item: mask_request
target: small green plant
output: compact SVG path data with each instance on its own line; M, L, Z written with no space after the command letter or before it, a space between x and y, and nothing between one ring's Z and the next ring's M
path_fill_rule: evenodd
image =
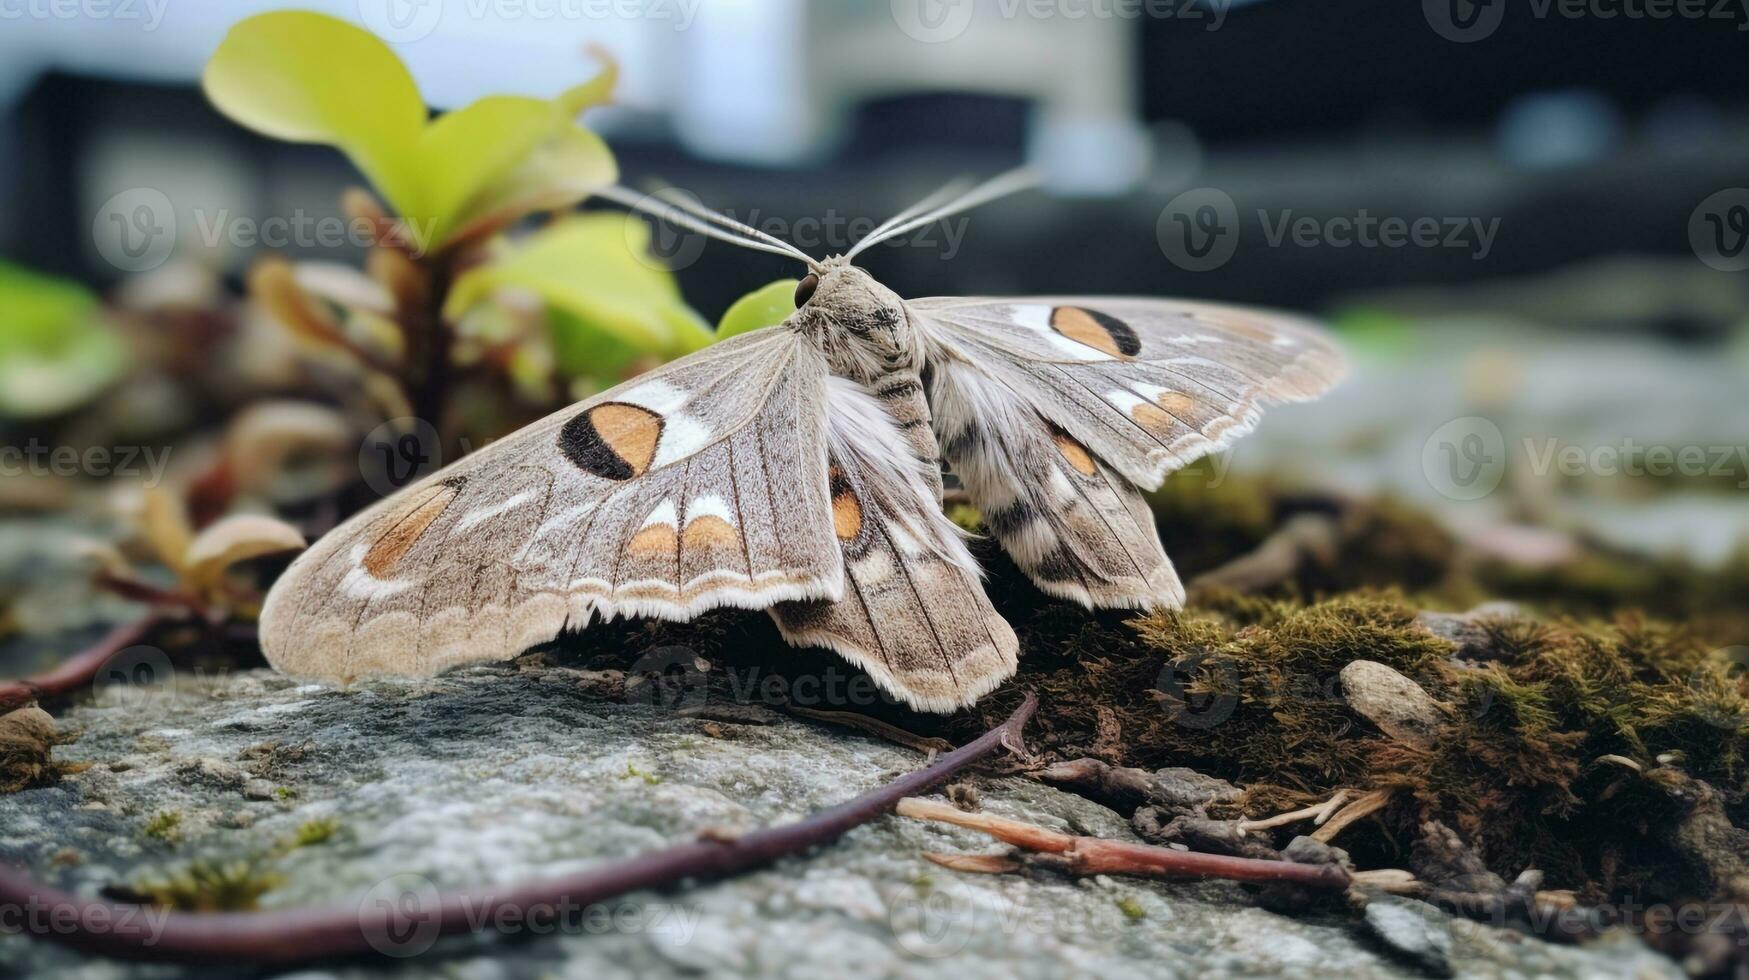
M298 827L290 843L291 848L318 846L333 841L340 829L339 821L331 818L320 818L305 822Z
M625 774L626 778L639 778L649 785L655 785L661 783L661 777L656 774L638 769L634 764L628 762Z
M17 266L0 261L0 418L32 418L57 414L81 406L118 378L127 362L126 344L106 319L95 297L76 284L36 274Z
M446 451L490 439L570 398L581 396L711 343L710 326L683 302L671 274L647 254L648 230L640 219L608 213L560 216L527 233L514 227L526 215L567 210L619 176L607 145L576 120L582 111L609 99L617 81L614 67L550 99L491 95L433 119L410 75L391 49L366 31L330 16L287 10L250 17L232 27L206 67L202 85L213 105L237 122L274 139L333 146L349 158L375 189L348 192L342 208L374 243L362 272L300 266L269 256L248 277L251 296L322 359L350 358L383 418L415 417L435 427Z
M256 911L261 896L279 885L282 880L278 874L264 869L257 859L226 861L197 860L184 868L161 877L147 877L135 883L130 890L159 908L202 913Z
M142 831L148 838L173 846L182 840L182 813L172 810L164 810L157 813L149 819Z

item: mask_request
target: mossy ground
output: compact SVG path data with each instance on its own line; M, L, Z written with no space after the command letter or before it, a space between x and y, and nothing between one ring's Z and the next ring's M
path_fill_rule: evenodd
M1679 809L1653 777L1660 766L1674 766L1718 788L1736 825L1748 816L1749 692L1720 636L1749 614L1749 557L1721 573L1593 554L1574 567L1529 575L1463 559L1452 536L1408 507L1386 500L1346 512L1336 561L1310 564L1262 595L1205 592L1186 610L1170 614L1094 613L1043 598L988 540L975 543L993 600L1022 638L1021 676L969 711L944 718L914 715L886 701L812 704L870 713L919 733L964 738L1003 718L1027 689L1039 691L1043 706L1028 732L1032 749L1058 759L1088 756L1137 767L1187 766L1235 782L1246 794L1216 815L1261 817L1328 798L1338 790L1394 789L1396 799L1384 814L1345 833L1342 842L1366 866L1402 866L1421 822L1435 818L1452 828L1507 880L1528 867L1546 872L1546 887L1573 889L1584 899L1685 897L1687 884L1664 831ZM653 650L686 648L714 665L709 683L715 697L780 701L810 675L854 673L829 653L788 650L764 616L722 611L688 624L610 623L561 642L553 654L581 666L625 668ZM1326 505L1231 476L1217 488L1194 470L1169 483L1155 502L1163 539L1186 580L1255 547L1290 515ZM1359 658L1386 664L1414 680L1445 706L1449 721L1438 743L1425 750L1391 740L1346 705L1337 677L1342 667ZM1416 623L1420 609L1462 610L1491 597L1519 601L1527 615L1480 622L1489 662L1462 662L1456 647Z

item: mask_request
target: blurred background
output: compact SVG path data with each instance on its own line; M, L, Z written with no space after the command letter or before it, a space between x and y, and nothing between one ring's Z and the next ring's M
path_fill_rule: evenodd
M1327 499L1392 496L1427 512L1467 547L1525 568L1554 568L1594 555L1711 570L1742 568L1749 531L1749 342L1749 63L1741 55L1749 4L1519 4L1485 0L381 0L309 0L301 5L367 28L393 48L433 110L452 110L498 92L548 99L594 75L605 51L621 68L615 99L581 117L610 147L624 185L669 185L817 254L846 251L857 235L952 177L1034 164L1045 186L870 250L863 263L900 294L1117 293L1205 298L1304 311L1332 322L1356 363L1352 381L1322 403L1276 410L1256 435L1194 476L1212 491L1238 472L1314 488ZM346 307L373 243L315 233L319 221L353 215L342 194L369 182L334 148L271 139L218 110L200 87L201 72L233 23L282 4L232 0L0 0L0 253L13 289L0 316L0 433L9 446L171 447L195 528L240 501L264 500L316 531L325 517L311 490L348 482L327 471L267 490L238 488L239 445L273 441L236 421L263 397L326 406L336 417L267 426L297 446L330 445L329 470L384 419L428 415L414 395L353 404L363 386L287 363L284 296L253 274L270 255L293 263L303 289ZM605 373L568 330L593 315L507 276L494 316L536 326L536 339L505 356L506 381L448 406L474 422L438 423L437 449L454 451L650 363L615 348ZM650 245L698 321L712 323L742 294L796 271L787 261L658 226ZM15 454L0 504L26 516L11 535L30 541L96 472L21 473ZM12 595L25 595L64 540L7 549ZM34 629L73 612L39 598L11 614ZM1635 581L1640 593L1677 588L1662 578ZM490 362L499 349L485 342L468 363ZM556 218L526 217L511 235Z

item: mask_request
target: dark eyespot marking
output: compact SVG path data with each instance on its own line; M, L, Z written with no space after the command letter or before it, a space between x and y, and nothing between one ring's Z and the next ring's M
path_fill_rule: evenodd
M796 288L794 296L794 305L799 308L803 306L811 300L819 283L819 278L817 274L809 273L798 282Z
M1064 306L1053 308L1050 318L1052 328L1064 336L1114 357L1131 358L1140 353L1140 340L1129 324L1107 314L1085 308Z
M607 402L576 415L562 427L558 441L561 451L578 468L606 479L621 481L641 475L648 469L654 457L663 427L662 417L642 407L625 403Z

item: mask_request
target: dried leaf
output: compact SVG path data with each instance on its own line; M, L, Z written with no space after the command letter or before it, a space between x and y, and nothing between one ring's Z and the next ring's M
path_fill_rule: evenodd
M261 515L235 515L220 520L203 530L188 547L185 561L186 579L197 588L206 589L215 584L226 569L240 562L269 554L300 550L307 544L302 534L294 527L278 519Z
M171 491L162 486L150 486L142 490L141 532L159 561L180 574L184 570L193 535L184 506Z

